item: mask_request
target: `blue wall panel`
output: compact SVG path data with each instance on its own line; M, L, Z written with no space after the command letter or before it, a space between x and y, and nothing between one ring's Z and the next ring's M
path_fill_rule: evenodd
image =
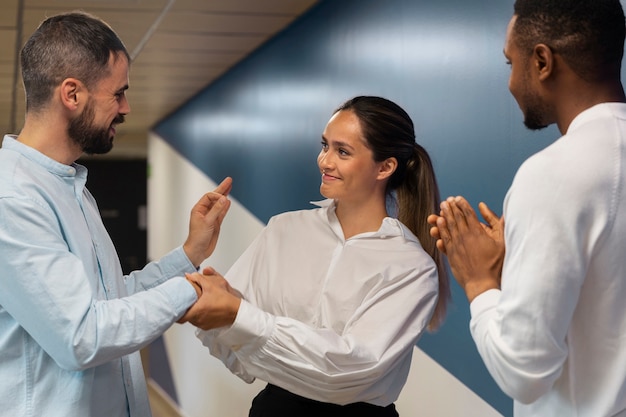
M523 160L559 136L554 127L533 134L523 127L521 113L507 89L509 71L502 53L507 22L512 14L512 1L492 0L345 0L323 2L156 126L153 130L216 182L227 175L234 178L233 196L264 222L278 212L309 207L308 201L319 199L319 174L316 163L321 133L333 110L346 99L359 94L382 95L395 101L412 114L419 141L432 154L443 196L462 194L473 204L484 201L500 214L503 198L516 170ZM426 335L418 344L422 349L475 392L506 416L512 416L511 402L497 387L482 364L468 331L469 311L463 291L454 283L451 311L443 328L435 334Z

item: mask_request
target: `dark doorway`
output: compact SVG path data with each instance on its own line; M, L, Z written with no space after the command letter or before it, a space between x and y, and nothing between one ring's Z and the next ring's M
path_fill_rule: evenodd
M94 196L97 202L103 222L117 250L124 273L127 274L134 270L143 268L147 262L147 236L146 223L147 179L147 161L143 159L114 160L106 159L82 159L77 162L89 168L87 187Z

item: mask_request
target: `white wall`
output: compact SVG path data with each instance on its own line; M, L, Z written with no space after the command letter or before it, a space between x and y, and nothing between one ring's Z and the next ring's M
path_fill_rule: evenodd
M251 385L246 384L233 375L203 347L194 334L193 325L173 325L165 334L165 343L181 408L188 417L246 417L252 399L266 383L258 381ZM148 255L150 259L156 259L183 242L187 234L190 209L204 192L212 190L221 179L211 180L195 167L190 164L158 136L150 135L148 158L150 170L148 185ZM396 405L401 417L425 416L434 417L502 417L496 411L425 354L416 348L408 381ZM218 246L214 254L205 263L224 273L264 226L236 201L232 199L230 211L223 224Z

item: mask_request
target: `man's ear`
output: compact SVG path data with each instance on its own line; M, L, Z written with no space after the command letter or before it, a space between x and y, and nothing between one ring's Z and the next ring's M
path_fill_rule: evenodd
M532 58L536 67L537 74L540 81L544 81L551 76L554 70L554 54L550 47L544 44L536 44L533 50Z
M385 179L390 177L394 173L397 168L398 164L396 157L390 157L380 163L378 176L377 179Z
M75 110L79 108L83 103L87 91L83 83L78 80L74 78L66 78L61 84L59 92L61 96L61 101L64 107L65 107L69 110Z

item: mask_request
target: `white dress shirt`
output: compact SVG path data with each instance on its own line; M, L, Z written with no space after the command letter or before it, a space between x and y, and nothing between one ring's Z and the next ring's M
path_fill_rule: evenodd
M256 377L299 395L319 401L344 404L363 401L384 407L396 400L406 380L414 346L430 320L437 300L438 280L436 265L409 230L396 219L385 218L379 230L345 239L331 200L319 204L321 208L286 213L272 218L267 226L226 275L231 285L241 291L244 297L234 324L226 328L197 332L199 339L234 373L250 383Z
M515 400L514 411L516 417L546 416L591 417L626 416L626 104L610 103L595 106L576 116L565 135L549 147L528 159L520 168L507 195L504 206L506 252L503 270L501 291L491 290L475 298L471 305L471 331L480 353L490 371L502 389Z

